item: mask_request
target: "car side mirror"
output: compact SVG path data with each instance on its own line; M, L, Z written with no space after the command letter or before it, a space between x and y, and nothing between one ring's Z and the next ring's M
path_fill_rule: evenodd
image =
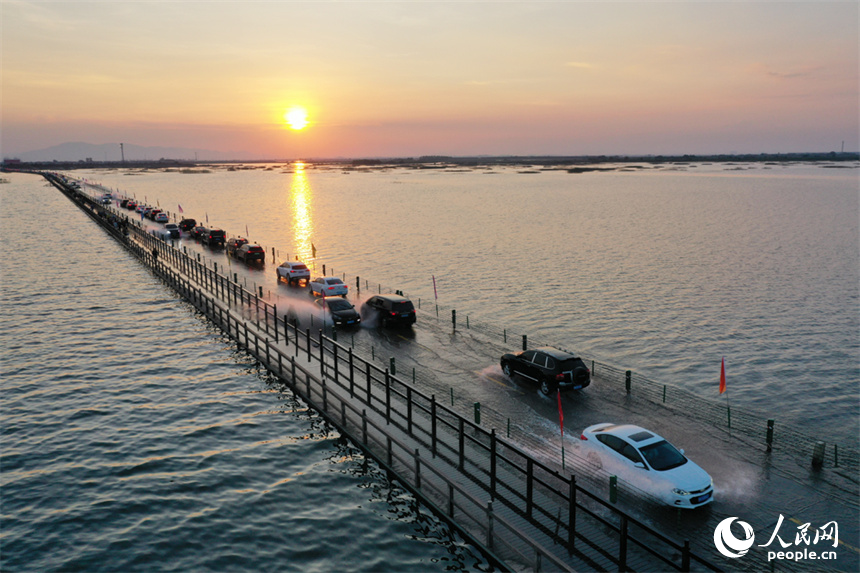
M679 450L682 455L686 454L685 453L685 450L683 449L681 449Z
M634 465L634 467L641 469L646 469L645 466L646 465L642 462L635 462Z

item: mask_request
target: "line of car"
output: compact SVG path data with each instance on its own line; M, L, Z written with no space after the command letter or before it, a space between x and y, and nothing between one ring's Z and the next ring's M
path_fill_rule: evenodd
M601 423L585 428L580 437L580 445L588 461L597 468L605 468L613 473L622 473L637 487L652 494L665 504L675 507L688 509L703 506L713 501L714 488L712 479L701 467L685 457L683 450L678 450L655 432L630 424ZM542 394L549 395L559 392L584 389L591 384L591 372L579 356L551 347L541 347L536 349L504 354L499 361L503 372L510 380L519 377L537 385Z
M706 471L686 457L683 450L678 449L656 433L631 424L601 423L584 428L580 436L580 444L588 461L594 466L614 471L628 471L633 482L653 492L664 503L677 508L695 508L711 503L714 498L713 481ZM346 298L350 289L340 278L329 276L311 277L310 269L301 261L285 261L276 268L277 279L291 286L305 284L316 305L327 312L336 327L356 327L365 322L372 322L381 327L411 327L418 320L412 300L397 294L373 295L362 304L360 314ZM591 372L581 358L571 353L551 347L541 347L503 355L500 360L502 372L510 379L522 378L537 386L543 395L584 389L592 383ZM245 262L265 264L265 250L242 237L226 239L224 230L208 228L189 218L170 224L168 215L159 209L140 204L131 199L123 199L119 206L138 212L156 222L165 222L165 234L172 238L180 238L183 231L211 248L226 248L227 254ZM113 199L107 193L101 200L108 203Z

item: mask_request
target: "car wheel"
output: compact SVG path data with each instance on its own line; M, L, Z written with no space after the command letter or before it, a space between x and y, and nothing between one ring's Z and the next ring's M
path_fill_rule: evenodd
M541 393L547 396L550 395L551 391L551 387L548 381L546 380L542 380L541 382L540 389Z
M506 362L502 364L502 370L505 376L509 378L513 378L513 371L509 363Z

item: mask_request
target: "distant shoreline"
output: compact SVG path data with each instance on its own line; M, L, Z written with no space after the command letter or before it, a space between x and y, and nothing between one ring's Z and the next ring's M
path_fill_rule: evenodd
M606 164L674 164L697 163L769 163L778 164L802 162L843 162L860 161L860 152L827 152L821 153L737 154L700 155L578 156L436 156L377 158L307 158L254 160L188 161L170 159L134 161L50 161L28 162L13 160L3 160L2 171L23 171L132 168L145 169L183 169L236 164L288 164L298 161L319 165L335 165L345 167L410 167L422 169L443 169L449 167L468 167L472 168L502 166L538 167L564 169L574 173L613 169L600 166Z

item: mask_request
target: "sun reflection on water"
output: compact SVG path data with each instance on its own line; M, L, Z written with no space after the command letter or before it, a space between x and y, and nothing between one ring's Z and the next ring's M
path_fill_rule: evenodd
M293 221L294 243L298 258L306 263L313 259L313 249L311 239L313 228L311 213L311 189L305 171L305 163L295 161L293 178L291 184L291 193L293 205Z

